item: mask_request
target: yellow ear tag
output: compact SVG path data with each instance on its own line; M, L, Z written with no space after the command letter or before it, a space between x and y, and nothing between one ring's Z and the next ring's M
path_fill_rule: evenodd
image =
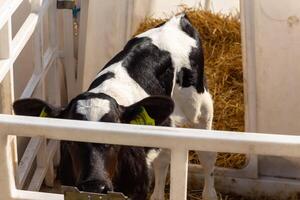
M155 126L155 120L149 116L145 108L143 107L141 107L140 110L140 112L136 115L134 119L130 121L130 124L143 125L150 125Z
M41 112L39 117L47 117L48 115L45 111L45 106Z

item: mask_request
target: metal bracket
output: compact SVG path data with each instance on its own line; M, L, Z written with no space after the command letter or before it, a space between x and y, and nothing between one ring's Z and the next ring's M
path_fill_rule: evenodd
M60 9L74 9L76 5L75 4L75 0L57 0L57 8Z
M122 193L116 192L109 192L106 194L102 194L85 192L79 191L76 187L62 186L64 191L64 200L130 200L129 198Z

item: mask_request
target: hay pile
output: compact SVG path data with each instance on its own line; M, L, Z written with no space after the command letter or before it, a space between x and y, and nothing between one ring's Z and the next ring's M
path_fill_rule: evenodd
M244 131L244 113L243 90L243 81L242 64L241 45L240 22L238 17L229 15L227 16L213 13L199 9L184 8L183 10L187 15L196 29L200 33L205 54L205 67L209 88L214 100L214 114L213 129L219 130L238 131ZM246 160L245 155L237 154L219 153L217 163L218 166L234 168L241 168L245 165ZM143 22L141 23L136 33L137 34L145 31L167 20L168 19L160 19L148 18ZM190 159L192 163L200 163L194 153L191 153Z

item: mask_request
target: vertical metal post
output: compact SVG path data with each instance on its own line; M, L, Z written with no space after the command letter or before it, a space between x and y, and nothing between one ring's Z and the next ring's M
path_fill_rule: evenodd
M57 48L58 46L58 40L57 23L57 16L56 1L52 1L49 7L49 25L50 39L49 37L50 43L50 47L53 48Z
M205 0L205 2L204 9L208 11L212 10L211 9L211 0Z
M53 1L49 8L50 17L49 15L49 17L50 27L49 25L50 33L50 47L55 49L55 51L58 51L59 47L59 39L57 27L58 25L58 20L57 1ZM58 165L60 161L60 145L58 145L58 148L53 159L50 159L47 172L45 176L45 184L50 187L53 187L56 176L56 172L54 169L55 165ZM62 101L61 93L60 91L61 87L62 87L60 83L61 81L61 77L58 68L58 52L56 52L54 56L55 56L53 63L54 66L51 69L55 71L52 74L55 86L52 86L56 88L54 89L58 95L53 95L56 96L54 100L56 105L61 105Z
M4 79L0 84L0 113L11 114L11 104L13 100L14 95L12 90L13 88L11 84L13 83L13 78L12 67L10 67L10 71L6 76ZM12 31L11 24L11 19L9 19L0 31L0 59L8 59L11 55L11 50L12 36L11 29Z
M240 0L240 5L241 27L243 63L244 90L245 95L244 100L245 98L245 127L246 131L257 132L257 112L256 114L257 107L256 84L255 49L254 44L255 36L254 25L250 19L254 16L254 2L245 0ZM248 174L253 178L258 178L258 155L247 155L248 163L246 170L248 170Z
M52 1L49 6L48 15L48 19L49 33L50 31L49 38L49 46L48 48L53 50L54 52L53 58L51 58L52 62L49 63L51 69L48 72L47 76L48 78L46 82L47 86L49 85L50 86L45 88L49 89L47 91L47 100L48 100L56 105L60 105L61 103L61 97L60 92L58 92L60 89L59 80L60 76L57 73L57 66L58 50L59 46L58 43L57 16L57 10L56 5L57 7L57 1Z
M64 50L63 48L64 54L64 66L66 75L67 85L68 100L70 101L71 99L75 97L76 92L76 78L75 80L76 72L74 56L74 48L73 39L74 35L73 30L73 20L72 11L70 10L65 9L61 12L63 12L63 22L64 28L63 32Z
M11 114L11 90L10 85L11 81L9 72L5 77L0 84L0 113L5 114Z
M43 29L42 24L43 20L41 19L40 18L37 24L36 29L33 34L34 46L33 45L34 53L34 74L38 75L42 73L43 69L43 62L42 58L43 54ZM31 3L31 11L37 13L39 13L40 10L43 2L42 0L32 0ZM42 98L45 98L45 86L43 81L41 82L42 90Z
M15 184L14 177L17 162L16 149L16 136L9 136L5 133L0 133L0 171L9 176L0 176L0 189L1 187L0 199L11 199L13 189L15 188ZM14 98L13 81L13 76L12 65L9 73L7 73L5 77L0 84L0 113L10 114L12 113L11 106L12 102ZM11 26L11 19L9 19L4 26L0 31L0 59L9 59L11 55L11 45L12 41Z
M0 169L1 173L6 174L1 176L0 177L0 184L1 190L0 195L0 199L11 200L14 187L15 184L13 174L14 174L12 164L10 161L11 161L11 157L9 155L9 137L4 133L0 132Z
M180 149L172 149L171 152L171 174L170 181L171 179L170 194L170 200L186 200L187 196L187 184L188 164L188 150L178 148Z

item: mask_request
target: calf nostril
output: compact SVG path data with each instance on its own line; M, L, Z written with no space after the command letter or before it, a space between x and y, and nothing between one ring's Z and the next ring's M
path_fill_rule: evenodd
M112 191L111 190L108 186L104 185L102 185L101 187L100 185L100 190L101 192L99 193L107 194L108 191Z
M103 191L105 188L105 186L100 186L101 191Z

